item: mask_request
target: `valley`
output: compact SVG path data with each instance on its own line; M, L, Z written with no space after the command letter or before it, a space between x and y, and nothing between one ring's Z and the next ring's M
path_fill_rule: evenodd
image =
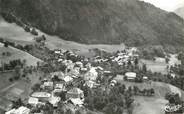
M184 73L184 20L172 12L167 12L157 8L150 4L136 0L107 0L75 0L54 0L56 1L46 0L42 1L26 0L0 0L0 9L1 13L0 20L0 114L91 114L162 114L173 113L182 114L184 111Z

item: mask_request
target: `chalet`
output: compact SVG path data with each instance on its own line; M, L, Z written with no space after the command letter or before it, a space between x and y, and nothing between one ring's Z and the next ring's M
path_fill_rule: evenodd
M82 107L84 103L84 99L76 98L75 99L71 98L69 100L73 105L77 106Z
M54 50L54 53L57 54L61 54L61 50Z
M35 92L30 96L36 98L37 98L42 101L48 101L48 100L51 96L51 94L46 92Z
M84 76L84 80L90 80L95 81L96 80L98 76L98 72L97 72L95 67L92 67Z
M88 82L87 80L84 84L84 86L86 86L90 88L95 88L100 85L95 82L90 80Z
M62 98L58 97L53 96L49 98L49 103L50 103L55 107L57 107L59 102L61 99Z
M112 87L116 85L117 83L117 81L116 80L112 80L110 83L110 87L111 85Z
M79 67L75 67L75 68L70 70L67 74L69 76L73 78L78 78L80 74L80 68Z
M52 82L44 82L43 86L45 90L46 89L53 89L54 83Z
M146 81L148 81L148 77L147 76L143 76L143 80Z
M127 80L131 81L135 80L136 76L136 73L132 72L128 72L126 73L125 74L126 78L127 76Z
M39 100L38 98L30 97L28 100L28 104L32 105L30 106L35 106L36 108L37 104L38 106Z
M66 91L66 89L64 85L65 84L56 84L54 89L54 93L60 93L58 92Z
M30 114L30 109L26 107L22 106L17 109L13 109L7 112L4 113L6 114Z
M67 83L72 81L74 79L72 77L68 76L66 76L63 80Z
M67 92L66 97L67 98L80 98L80 99L84 98L84 93L81 89L77 88L73 88Z
M83 63L79 61L75 63L75 64L81 68L83 68Z
M91 63L88 63L84 66L89 69L92 67Z

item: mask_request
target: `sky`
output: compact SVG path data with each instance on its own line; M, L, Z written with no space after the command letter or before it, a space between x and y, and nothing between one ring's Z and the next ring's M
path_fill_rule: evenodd
M156 6L157 7L159 7L161 9L172 12L173 11L182 6L184 6L184 0L141 0L147 2L148 2Z

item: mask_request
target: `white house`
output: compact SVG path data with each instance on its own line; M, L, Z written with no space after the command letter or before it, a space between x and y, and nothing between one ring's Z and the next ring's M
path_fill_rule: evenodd
M46 92L34 92L31 96L39 99L40 100L48 101L51 96L51 94Z
M44 82L43 86L45 87L43 88L47 88L52 89L54 84L53 82Z
M59 92L66 91L66 89L64 85L65 84L56 84L55 87L54 91L55 93Z
M26 107L22 106L17 109L13 109L7 112L4 113L6 114L30 114L30 109L29 109Z
M35 106L39 103L39 99L38 98L30 97L28 100L28 104L33 105L31 106Z
M84 99L77 98L73 99L75 98L70 98L69 101L70 101L76 106L82 107L82 106L84 103Z
M49 98L49 102L55 107L57 107L59 102L61 99L62 98L58 97L53 96Z
M66 83L72 81L74 79L72 77L68 76L67 76L63 79Z
M134 80L136 77L136 73L132 72L128 72L124 74L126 75L124 76L126 76L128 80Z
M90 80L95 81L96 80L98 76L98 72L97 72L95 67L92 67L84 76L84 80Z
M94 88L98 86L98 85L100 85L95 82L90 80L88 82L87 80L84 84L84 86L88 86L90 88Z

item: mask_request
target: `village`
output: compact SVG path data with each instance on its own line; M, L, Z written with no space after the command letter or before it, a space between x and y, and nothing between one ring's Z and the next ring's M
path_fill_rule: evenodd
M133 107L132 105L134 102L133 96L138 96L155 97L155 90L151 86L149 87L141 88L130 83L145 83L150 86L152 82L152 77L146 75L148 71L145 64L140 65L139 60L140 58L138 49L134 47L129 47L125 49L112 54L106 53L101 52L92 58L88 58L80 56L69 50L57 49L49 52L49 58L47 58L46 62L38 62L35 68L22 67L24 73L22 74L28 78L23 79L29 83L34 80L35 83L30 85L25 83L25 88L21 89L17 88L13 88L9 94L1 95L0 104L0 108L7 114L73 114L71 113L80 114L87 113L91 114L96 113L103 110L109 114L130 114ZM176 112L182 108L181 102L174 105L175 101L174 97L169 97L172 98L170 103L166 105L165 109L166 114L170 114L172 112ZM44 48L44 42L46 39L43 35L40 37L35 37L36 46L40 48ZM41 73L37 73L33 79L29 79L26 75L32 74L28 72L43 72ZM8 49L7 45L11 46L11 44L5 41L5 45ZM22 96L25 90L23 89L27 89L27 94ZM116 109L111 108L116 106ZM39 78L36 82L36 78ZM120 97L122 99L117 99ZM22 75L20 72L19 75ZM43 76L36 76L41 75Z
M178 74L182 67L179 65L167 64L167 69L166 67L167 74L162 74L158 72L150 71L145 63L140 60L144 58L141 54L139 49L135 47L127 47L113 53L109 53L98 49L91 50L96 54L92 57L87 57L76 54L74 51L62 49L49 50L46 46L47 37L43 34L40 35L35 28L25 24L16 19L18 25L23 27L25 31L35 36L33 44L28 44L24 45L13 41L0 38L0 42L5 46L2 48L15 48L34 56L40 60L36 62L36 66L26 66L27 60L15 59L5 63L1 63L0 71L8 78L7 87L3 88L0 94L0 108L4 114L104 114L132 114L135 103L135 97L140 96L151 98L157 97L157 89L154 88L154 82L163 82L175 84L175 80L179 81ZM183 103L180 97L177 93L166 93L166 99L168 102L162 110L167 114L175 112L183 114ZM169 59L168 54L164 54L165 58L158 58L157 61L161 61L161 63L169 63ZM3 58L8 58L12 53L4 51L2 54ZM1 83L5 82L3 79ZM9 73L10 76L6 75ZM36 59L34 59L34 64Z

